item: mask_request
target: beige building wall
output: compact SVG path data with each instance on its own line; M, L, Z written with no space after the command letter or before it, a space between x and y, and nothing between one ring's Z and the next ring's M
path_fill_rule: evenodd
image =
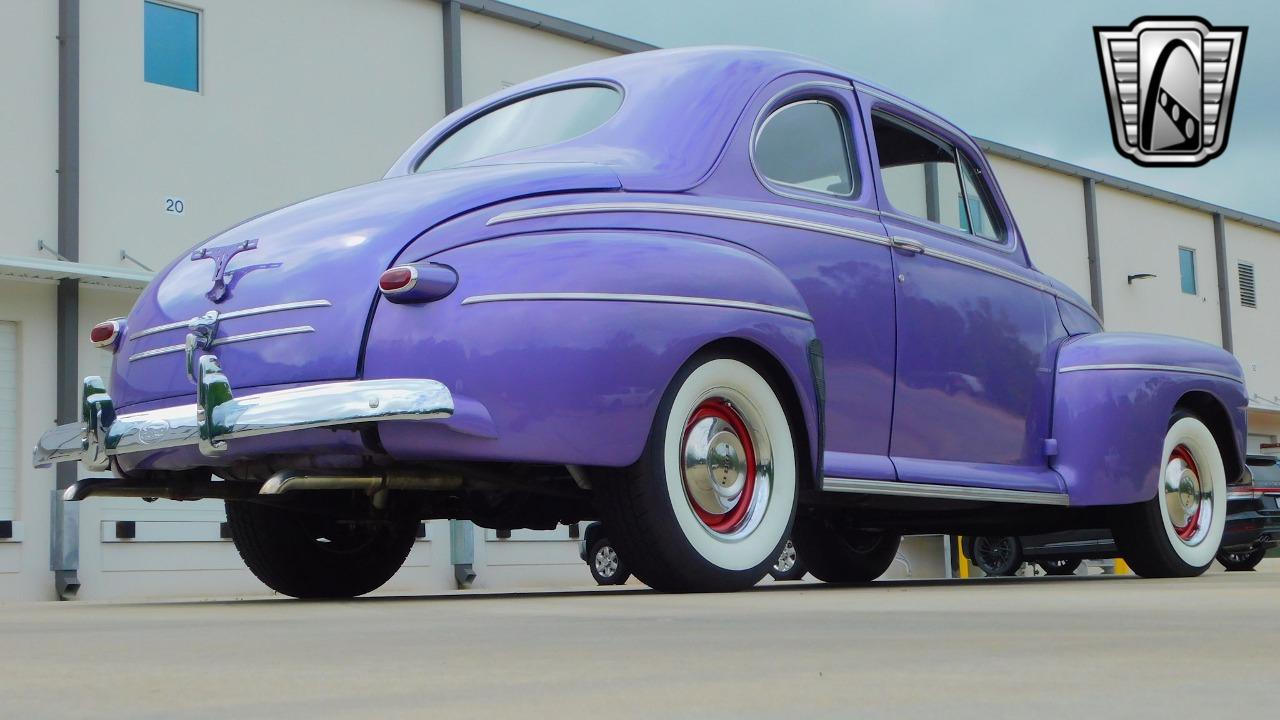
M36 256L38 239L54 247L57 243L58 79L58 3L51 0L6 0L0 8L0 101L0 256Z
M1221 344L1212 219L1208 214L1099 184L1096 193L1105 321L1107 329L1114 331L1142 331L1184 336L1215 344ZM1191 247L1196 253L1197 294L1189 295L1180 291L1178 247ZM1128 282L1127 276L1140 273L1153 273L1158 277Z
M1001 189L1012 210L1033 263L1043 272L1065 283L1087 300L1090 296L1090 287L1083 190L1081 178L994 155L988 155Z
M50 569L50 507L54 481L54 469L33 469L30 464L30 450L56 416L55 383L56 321L55 285L0 278L0 321L15 323L17 327L16 377L18 426L16 436L0 438L9 444L8 450L16 454L15 511L11 519L15 522L15 538L11 541L0 540L0 601L54 599L53 577Z
M1228 261L1227 273L1235 354L1243 364L1250 394L1255 397L1250 403L1261 412L1277 413L1276 425L1280 425L1280 299L1280 233L1237 222L1227 221L1225 227ZM1256 308L1245 307L1241 303L1238 266L1240 262L1252 263L1255 276Z
M470 103L508 86L558 70L618 55L611 51L570 39L513 24L506 21L463 11L461 19L463 102Z
M267 210L339 188L376 180L409 144L443 114L441 15L439 4L422 0L271 0L205 0L189 5L201 9L201 89L199 93L143 82L143 2L139 0L97 0L81 3L81 261L117 266L122 249L157 270L185 250L230 225ZM166 212L166 197L184 200L182 216Z

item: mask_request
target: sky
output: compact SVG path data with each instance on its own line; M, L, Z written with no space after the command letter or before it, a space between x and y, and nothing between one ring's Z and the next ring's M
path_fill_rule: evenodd
M634 0L510 0L517 5L664 47L715 44L735 44L777 48L805 54L887 87L944 116L973 135L1269 219L1280 220L1280 0L1165 1L1117 0ZM1212 25L1246 25L1248 33L1227 148L1221 156L1198 168L1144 168L1119 155L1113 144L1092 29L1095 25L1127 26L1142 15L1200 15Z

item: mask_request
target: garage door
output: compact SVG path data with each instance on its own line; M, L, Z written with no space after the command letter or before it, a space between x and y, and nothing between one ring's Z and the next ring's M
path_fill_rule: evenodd
M0 519L13 519L15 515L15 506L17 467L16 439L17 435L17 323L0 321Z

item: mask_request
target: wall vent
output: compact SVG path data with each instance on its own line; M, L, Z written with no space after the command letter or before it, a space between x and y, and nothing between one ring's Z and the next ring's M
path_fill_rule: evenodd
M1241 306L1252 308L1257 308L1257 302L1255 272L1254 264L1245 262L1238 262L1237 266L1238 272L1238 283L1240 300Z

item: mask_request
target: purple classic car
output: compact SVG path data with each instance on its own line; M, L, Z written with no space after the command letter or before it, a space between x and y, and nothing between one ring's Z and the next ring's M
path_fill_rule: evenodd
M129 316L99 325L92 340L116 355L111 380L85 379L82 423L51 429L34 451L37 465L76 460L110 476L83 480L65 491L67 501L98 495L225 499L232 538L250 568L270 587L293 596L349 596L372 591L396 573L423 518L466 518L488 528L536 528L600 518L636 577L663 591L730 590L752 586L773 565L789 533L814 576L831 582L873 580L890 564L902 533L1017 534L1075 528L1110 527L1134 570L1146 576L1190 576L1204 571L1220 547L1228 486L1244 479L1245 389L1238 361L1218 347L1174 337L1104 332L1087 301L1036 269L987 161L970 136L898 95L802 57L759 49L701 48L648 52L585 65L504 90L446 117L403 154L382 180L309 200L251 219L202 243L158 273Z

